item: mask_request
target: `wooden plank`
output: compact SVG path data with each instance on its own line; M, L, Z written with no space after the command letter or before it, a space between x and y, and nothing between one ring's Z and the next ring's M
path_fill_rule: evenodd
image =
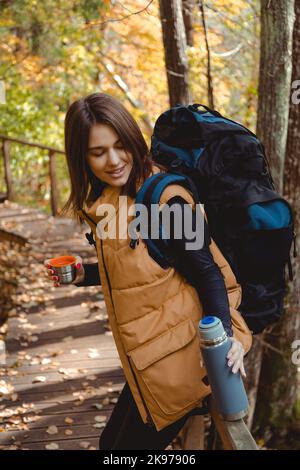
M88 442L91 444L87 450L93 450L98 449L99 441L99 437L90 436L86 436L84 440L82 439L70 439L62 441L56 442L59 446L59 450L82 450L81 443L84 442ZM30 443L19 446L15 446L12 440L11 445L11 449L20 448L20 449L37 450L45 450L45 443L40 443L38 442L34 443ZM3 447L9 450L9 446ZM99 432L99 436L102 434ZM55 442L53 439L51 442Z
M14 219L20 216L30 216L33 214L43 214L38 209L30 208L20 205L16 203L12 203L11 201L6 201L6 203L1 205L0 208L0 219L1 221L5 221L7 219Z
M96 428L93 426L97 423L91 419L91 422L87 424L71 425L66 425L57 427L57 434L51 435L47 434L48 425L42 428L38 429L32 428L29 434L27 430L18 430L16 429L6 432L0 434L0 444L8 444L11 439L12 435L18 440L34 443L42 443L62 441L75 438L83 440L88 437L95 437L99 436L101 428ZM70 430L74 434L66 435L65 433L66 430Z
M25 222L27 223L40 221L44 221L49 219L49 217L46 213L42 213L39 211L34 211L32 210L25 213L19 213L19 211L15 211L15 213L9 214L2 214L0 210L0 220L1 224L8 224L12 222L22 223Z
M0 229L0 239L12 242L20 245L23 246L28 242L28 239L20 235L11 232L5 231L7 230Z
M119 383L123 383L124 379L124 376L121 370L119 375L114 374L114 369L98 370L89 370L87 374L80 376L78 375L69 377L65 379L61 376L56 376L51 379L49 376L42 375L46 378L46 382L37 387L32 382L33 377L21 383L15 382L10 382L10 386L14 387L14 392L18 396L14 399L20 401L3 400L3 404L7 406L14 406L22 400L29 401L31 397L38 401L44 400L49 401L55 401L58 395L64 395L68 401L69 401L75 397L70 396L70 392L81 391L90 391L92 397L92 393L103 392L103 386L107 388L107 385L103 385L107 381L115 381L117 376ZM99 382L102 382L102 386L94 387L93 383L89 383L88 387L81 384L89 382L88 375L99 377Z
M55 425L59 428L64 427L71 427L81 425L86 425L95 424L96 422L95 418L100 415L106 416L107 421L108 420L112 412L114 405L109 406L111 407L106 407L101 410L93 409L95 410L86 410L83 412L76 412L72 410L68 414L64 413L58 414L50 414L32 415L34 418L30 424L30 429L43 429L51 425ZM65 420L67 418L73 419L73 423L67 426ZM30 421L30 416L26 418ZM31 441L31 437L29 434L29 438ZM1 433L0 436L1 439Z
M62 415L66 416L70 413L83 413L90 412L95 409L96 409L96 405L102 404L102 398L98 396L92 397L80 402L75 400L73 401L64 402L60 400L45 401L39 402L34 402L33 400L29 400L23 404L23 406L18 405L16 406L10 406L8 409L14 411L14 416L27 416L36 415L40 416L47 415ZM98 411L101 413L105 410L112 410L115 405L110 403L102 407L104 408ZM24 410L24 406L30 405L30 408Z
M64 364L69 364L88 362L92 364L102 364L102 360L107 360L118 359L118 353L116 349L113 345L102 348L101 345L93 345L93 348L88 347L78 350L72 347L67 350L60 349L58 352L54 352L55 356L53 356L45 352L41 354L32 354L28 353L27 359L17 355L10 355L7 360L6 367L14 367L17 371L21 366L23 371L25 367L40 367L40 370L47 370L47 366L51 371L51 367L55 367L48 361L44 361L49 363L47 364L43 364L43 360L45 358L51 360L55 364L59 363ZM96 354L100 354L97 357Z
M99 370L99 371L104 370L111 368L117 369L121 363L119 358L117 354L106 357L101 357L93 359L91 358L83 358L78 362L74 359L65 363L60 362L57 358L57 362L61 364L57 366L41 365L25 365L15 369L18 373L23 374L29 377L37 375L49 375L54 373L58 373L55 371L63 367L67 368L72 366L72 369L77 370L81 370L86 369L87 371L94 370L94 371ZM18 377L17 375L10 377L12 381Z

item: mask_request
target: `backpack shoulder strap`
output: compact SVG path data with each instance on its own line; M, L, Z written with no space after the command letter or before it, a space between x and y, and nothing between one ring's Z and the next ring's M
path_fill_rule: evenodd
M189 190L192 194L193 198L196 203L200 202L198 192L192 180L188 177L184 175L176 173L156 173L146 180L137 193L135 200L135 204L142 204L146 206L150 215L150 213L152 204L159 204L162 193L169 185L175 184L179 184ZM161 246L167 248L167 241L163 236L163 229L161 225L159 225L159 247L156 239L155 241L148 236L144 239L150 256L164 269L168 268L172 263L171 259L166 255L165 250L161 251ZM131 240L130 246L135 249L136 240ZM137 207L137 213L139 212Z

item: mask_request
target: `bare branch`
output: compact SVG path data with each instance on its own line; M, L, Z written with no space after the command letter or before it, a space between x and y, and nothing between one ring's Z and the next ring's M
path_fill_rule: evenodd
M140 14L141 13L147 9L153 1L154 0L150 0L148 4L142 9L136 12L133 12L129 14L119 18L114 18L103 21L99 21L93 22L86 24L86 27L91 28L98 26L101 26L108 23L115 22L123 21L123 20L128 18L134 15Z
M133 107L137 109L141 109L142 107L141 103L134 97L130 91L128 86L120 76L116 73L115 73L111 64L106 64L103 60L99 59L99 61L108 74L121 91L124 93L127 99ZM151 135L153 131L153 125L150 120L147 114L144 112L142 115L142 119L146 127L147 132Z

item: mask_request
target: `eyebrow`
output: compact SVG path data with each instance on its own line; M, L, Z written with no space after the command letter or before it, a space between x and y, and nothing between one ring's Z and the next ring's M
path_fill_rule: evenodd
M96 147L92 147L88 148L88 151L99 149L102 149L106 147L100 146L94 146ZM117 144L117 143L121 142L120 138L116 140L113 145Z

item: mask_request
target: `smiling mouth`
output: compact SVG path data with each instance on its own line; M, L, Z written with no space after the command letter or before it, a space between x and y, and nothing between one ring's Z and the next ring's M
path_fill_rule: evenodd
M124 166L120 168L117 170L115 170L111 172L107 172L109 175L114 176L118 176L122 174L123 170L124 170L126 165L124 165Z

